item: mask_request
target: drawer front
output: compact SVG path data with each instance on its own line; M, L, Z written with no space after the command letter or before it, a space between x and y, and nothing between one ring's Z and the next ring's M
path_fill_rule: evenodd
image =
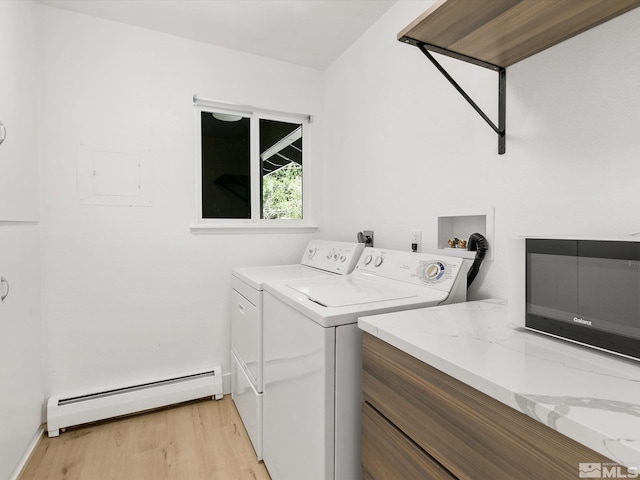
M460 478L565 479L576 480L580 462L611 462L611 460L523 414L422 362L365 332L363 336L363 379L364 399L372 405L455 476Z
M232 397L255 451L258 460L262 460L262 394L257 393L254 387L234 354L232 352Z
M414 480L418 479L455 480L452 476L386 419L365 402L362 402L362 480Z
M232 289L236 291L248 300L257 307L261 309L262 299L263 290L257 290L234 275L232 275L231 281L232 285Z
M261 394L262 390L262 322L261 318L262 312L253 304L235 290L232 290L231 313L232 343L232 348L238 356L240 361L244 363L254 385Z

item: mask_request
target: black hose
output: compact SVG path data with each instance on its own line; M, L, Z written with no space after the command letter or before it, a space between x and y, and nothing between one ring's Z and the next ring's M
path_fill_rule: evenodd
M479 233L474 233L469 237L467 247L468 251L477 251L472 265L467 274L467 289L471 285L479 272L482 262L489 247L489 243L485 237Z

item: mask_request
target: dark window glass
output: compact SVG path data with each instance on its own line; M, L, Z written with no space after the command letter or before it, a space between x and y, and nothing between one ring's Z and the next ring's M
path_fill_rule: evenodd
M239 116L206 112L201 112L202 175L202 218L251 219L250 158L250 119Z

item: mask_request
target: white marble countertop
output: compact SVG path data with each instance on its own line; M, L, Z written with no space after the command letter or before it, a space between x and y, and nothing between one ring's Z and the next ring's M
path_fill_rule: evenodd
M485 300L359 318L358 324L360 328L401 350L604 455L618 463L634 469L640 466L640 362L635 361L526 330L509 322L507 303L500 300ZM583 462L592 462L586 457Z

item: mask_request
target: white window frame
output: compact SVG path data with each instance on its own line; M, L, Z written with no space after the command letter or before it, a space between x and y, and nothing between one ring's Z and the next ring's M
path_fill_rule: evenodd
M309 150L312 115L287 113L257 108L251 106L231 104L214 100L203 99L194 94L193 100L195 121L195 218L191 228L191 233L296 233L315 232L319 228L311 221L310 194L310 186L311 158ZM250 119L250 167L251 219L218 219L202 218L202 165L201 112L212 112L239 115ZM259 119L272 120L302 124L303 174L302 178L303 206L303 219L261 219L260 176L261 172L259 145Z

